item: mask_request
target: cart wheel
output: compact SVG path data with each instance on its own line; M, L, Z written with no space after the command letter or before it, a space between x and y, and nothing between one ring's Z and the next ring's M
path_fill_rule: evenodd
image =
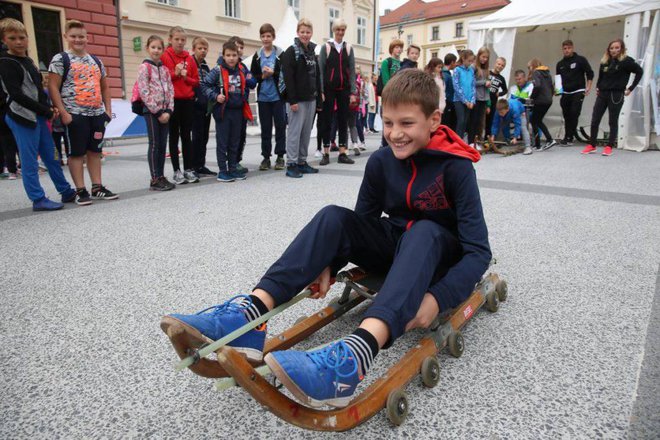
M296 325L302 322L308 318L308 317L303 315L303 316L298 317L297 320L296 320L294 325Z
M388 396L386 407L388 418L393 425L400 426L405 420L409 411L409 406L406 393L401 389L394 389Z
M440 368L438 360L434 357L427 357L423 362L421 366L421 375L422 381L425 386L429 388L433 388L438 384L440 377Z
M486 309L493 313L498 311L499 307L499 300L497 291L491 291L486 297Z
M463 354L464 348L464 340L460 331L457 331L449 335L448 342L448 346L450 354L455 358L459 358Z
M502 280L501 280L497 283L496 287L496 291L498 295L498 298L500 302L505 302L507 298L508 292L508 285L506 281Z

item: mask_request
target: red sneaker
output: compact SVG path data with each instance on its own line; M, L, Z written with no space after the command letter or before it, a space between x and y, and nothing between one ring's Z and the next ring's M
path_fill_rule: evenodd
M606 146L603 151L602 154L604 156L610 156L613 154L613 150L611 146Z
M581 152L581 154L588 154L593 153L597 151L597 148L591 145L587 145Z

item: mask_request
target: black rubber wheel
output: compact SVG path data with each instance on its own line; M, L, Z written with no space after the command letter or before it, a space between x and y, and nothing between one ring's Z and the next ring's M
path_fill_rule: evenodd
M458 358L463 354L464 348L464 340L460 331L457 331L449 335L448 342L448 348L450 353L453 357Z
M400 426L404 422L407 417L409 410L409 405L406 393L401 388L391 391L388 397L386 407L388 418L393 425Z
M486 295L486 309L493 313L498 311L499 307L499 300L497 291L493 291Z
M496 291L500 302L505 302L507 298L508 292L508 285L506 281L502 280L501 280L497 283L496 287Z
M426 387L431 388L435 387L438 383L440 378L440 366L438 360L434 357L428 357L422 362L420 374L423 383Z

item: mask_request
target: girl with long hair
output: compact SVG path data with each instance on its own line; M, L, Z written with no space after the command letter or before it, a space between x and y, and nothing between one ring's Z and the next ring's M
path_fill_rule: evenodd
M477 138L481 139L483 132L480 128L484 126L484 118L488 107L490 82L489 64L490 52L488 48L482 46L477 53L474 66L475 74L475 105L471 112L468 133L468 144L476 143Z
M454 99L456 115L456 132L461 138L464 136L471 110L475 105L475 74L472 65L475 59L474 53L470 50L463 50L460 54L460 64L455 69L454 75L452 77L452 81L454 88Z
M440 95L439 106L440 114L444 113L445 105L446 107L445 96L445 86L442 74L442 70L444 66L442 61L438 58L431 58L431 59L425 68L425 72L432 76L435 82L438 87Z
M596 153L596 142L599 125L606 109L609 114L609 136L608 143L602 152L603 156L610 156L618 134L618 120L625 96L629 96L640 81L643 74L643 68L626 54L625 43L620 38L610 42L601 61L596 89L597 96L593 110L591 124L590 143L582 150L582 154ZM633 82L628 86L631 73L635 75Z
M528 76L533 85L533 89L530 97L533 101L533 105L530 120L532 127L532 146L538 151L550 149L558 143L552 137L546 125L544 124L543 119L551 106L554 92L554 88L549 68L543 64L539 58L534 58L528 62ZM546 143L541 147L539 131L540 129L546 139Z

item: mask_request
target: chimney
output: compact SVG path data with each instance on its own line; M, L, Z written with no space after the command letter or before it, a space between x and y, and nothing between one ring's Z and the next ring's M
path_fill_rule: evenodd
M391 11L391 9L385 9L384 11L384 15L388 15Z

